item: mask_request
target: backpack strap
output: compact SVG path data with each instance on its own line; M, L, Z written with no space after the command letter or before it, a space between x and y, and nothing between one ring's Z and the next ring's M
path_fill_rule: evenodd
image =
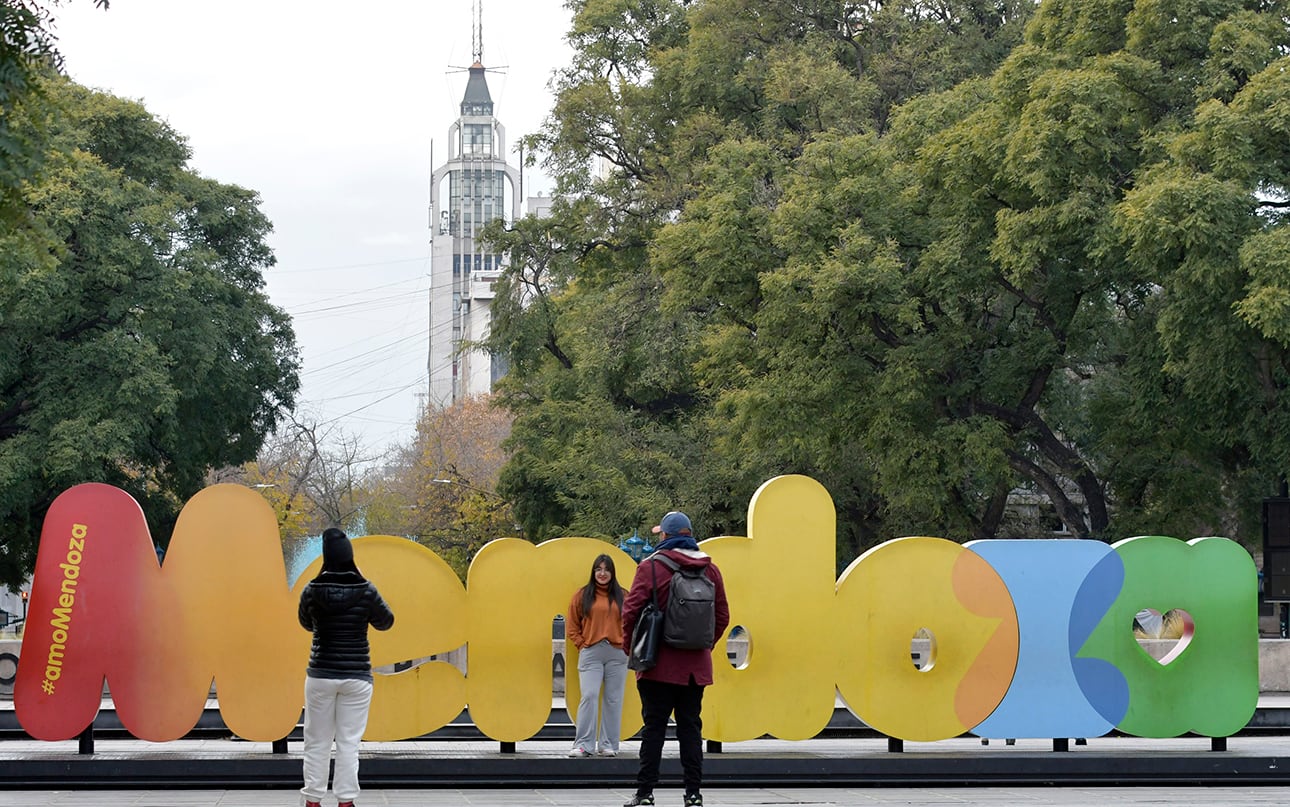
M641 562L652 560L662 562L674 575L680 566L667 557L656 551L645 558ZM657 566L651 563L651 567L652 584L650 594L651 600L656 608L658 607L658 601Z
M652 604L655 608L659 608L657 594L657 575L656 566L652 565L651 564L652 582L650 594Z
M672 573L676 573L679 570L680 566L669 557L664 555L660 552L655 552L646 559L653 559L663 563Z

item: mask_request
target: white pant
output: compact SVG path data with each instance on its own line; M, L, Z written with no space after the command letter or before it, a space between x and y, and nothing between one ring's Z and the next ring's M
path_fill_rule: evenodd
M373 682L357 679L333 679L306 677L305 694L303 769L304 786L301 791L307 801L320 801L326 793L330 758L334 740L336 751L333 791L338 801L354 801L359 794L358 771L359 763L358 754L360 741L366 727L373 688Z
M604 640L594 645L579 650L578 661L580 700L576 720L576 734L574 745L589 752L610 750L617 752L619 747L623 701L627 670L627 657L622 650ZM601 705L597 745L593 740L597 735L597 706ZM600 703L603 685L603 704Z

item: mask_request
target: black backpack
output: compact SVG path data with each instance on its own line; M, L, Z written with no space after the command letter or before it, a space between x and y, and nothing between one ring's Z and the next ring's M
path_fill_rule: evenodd
M661 553L655 553L652 557L665 565L673 572L663 626L663 641L670 646L680 649L711 649L715 642L715 585L706 573L706 568L683 567Z

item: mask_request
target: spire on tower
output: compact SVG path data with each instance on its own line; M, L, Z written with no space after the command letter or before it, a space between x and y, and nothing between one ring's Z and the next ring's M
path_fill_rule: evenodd
M482 0L472 0L472 48L473 64L483 66L482 24Z

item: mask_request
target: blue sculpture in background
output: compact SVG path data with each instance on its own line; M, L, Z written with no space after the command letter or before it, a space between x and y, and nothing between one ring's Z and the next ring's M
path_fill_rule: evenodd
M644 558L653 552L653 547L645 540L640 537L634 529L633 535L625 539L617 547L627 553L634 561L638 563Z

